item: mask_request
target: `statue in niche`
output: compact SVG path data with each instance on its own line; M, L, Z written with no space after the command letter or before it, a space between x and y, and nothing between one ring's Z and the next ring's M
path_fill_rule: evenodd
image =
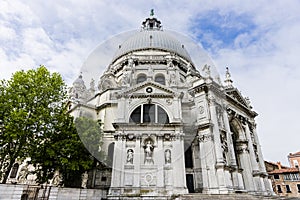
M171 151L172 150L168 149L166 150L165 151L165 164L170 164L171 162Z
M134 157L133 153L134 153L132 149L129 149L127 152L127 159L126 160L127 164L133 164L133 157Z
M173 71L171 72L170 73L170 82L169 80L170 84L171 85L176 85L176 75L174 71Z
M218 121L219 128L224 128L224 125L223 112L222 108L219 104L216 108L217 119Z
M151 65L150 65L148 69L148 73L147 77L148 75L148 80L152 80L153 78L153 69Z
M226 133L221 133L221 146L223 151L222 155L223 154L224 163L227 164L227 158L226 154L228 151L228 146L227 142Z
M154 150L153 142L151 140L147 140L147 141L144 146L145 155L145 159L144 164L154 164L153 157L153 148Z

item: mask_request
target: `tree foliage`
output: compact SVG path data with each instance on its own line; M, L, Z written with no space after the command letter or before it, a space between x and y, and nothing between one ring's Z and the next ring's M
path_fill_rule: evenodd
M67 94L66 91L66 86L61 76L57 73L50 73L43 65L35 70L21 71L15 72L10 80L2 80L0 86L0 132L0 166L2 182L6 182L10 171L13 165L16 160L23 161L30 156L31 162L36 168L37 181L41 183L45 182L53 177L55 170L59 170L64 177L64 181L71 174L79 174L88 169L92 166L93 160L88 152L84 147L77 133L73 117L67 114L66 105Z

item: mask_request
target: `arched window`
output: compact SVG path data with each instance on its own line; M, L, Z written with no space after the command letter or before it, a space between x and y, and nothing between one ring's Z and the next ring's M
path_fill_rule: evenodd
M115 143L113 142L109 144L108 149L108 159L107 164L110 166L112 166L113 162L114 150Z
M147 79L145 74L139 74L137 80L137 84L147 81L145 80Z
M169 123L169 118L165 110L158 105L154 104L144 104L139 106L131 113L129 121L135 123L155 123L164 124Z
M164 75L160 74L158 75L156 75L155 78L155 82L159 83L163 85L165 85L165 79Z
M10 178L16 178L19 167L19 164L17 163L16 162L13 166L11 171Z

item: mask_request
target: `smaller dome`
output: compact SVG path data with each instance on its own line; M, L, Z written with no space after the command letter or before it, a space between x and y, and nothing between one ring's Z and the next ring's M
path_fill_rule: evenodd
M85 84L82 78L82 77L81 73L78 78L73 82L73 85L81 85L85 86Z

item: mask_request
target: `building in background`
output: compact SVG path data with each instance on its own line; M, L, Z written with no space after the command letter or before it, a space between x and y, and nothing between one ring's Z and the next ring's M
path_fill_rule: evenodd
M282 166L280 162L274 163L269 162L265 162L266 164L266 168L272 183L272 185L274 192L280 196L285 197L300 197L300 174L298 162L300 161L300 152L296 152L298 153L291 153L288 155L288 159L290 164L290 167Z

